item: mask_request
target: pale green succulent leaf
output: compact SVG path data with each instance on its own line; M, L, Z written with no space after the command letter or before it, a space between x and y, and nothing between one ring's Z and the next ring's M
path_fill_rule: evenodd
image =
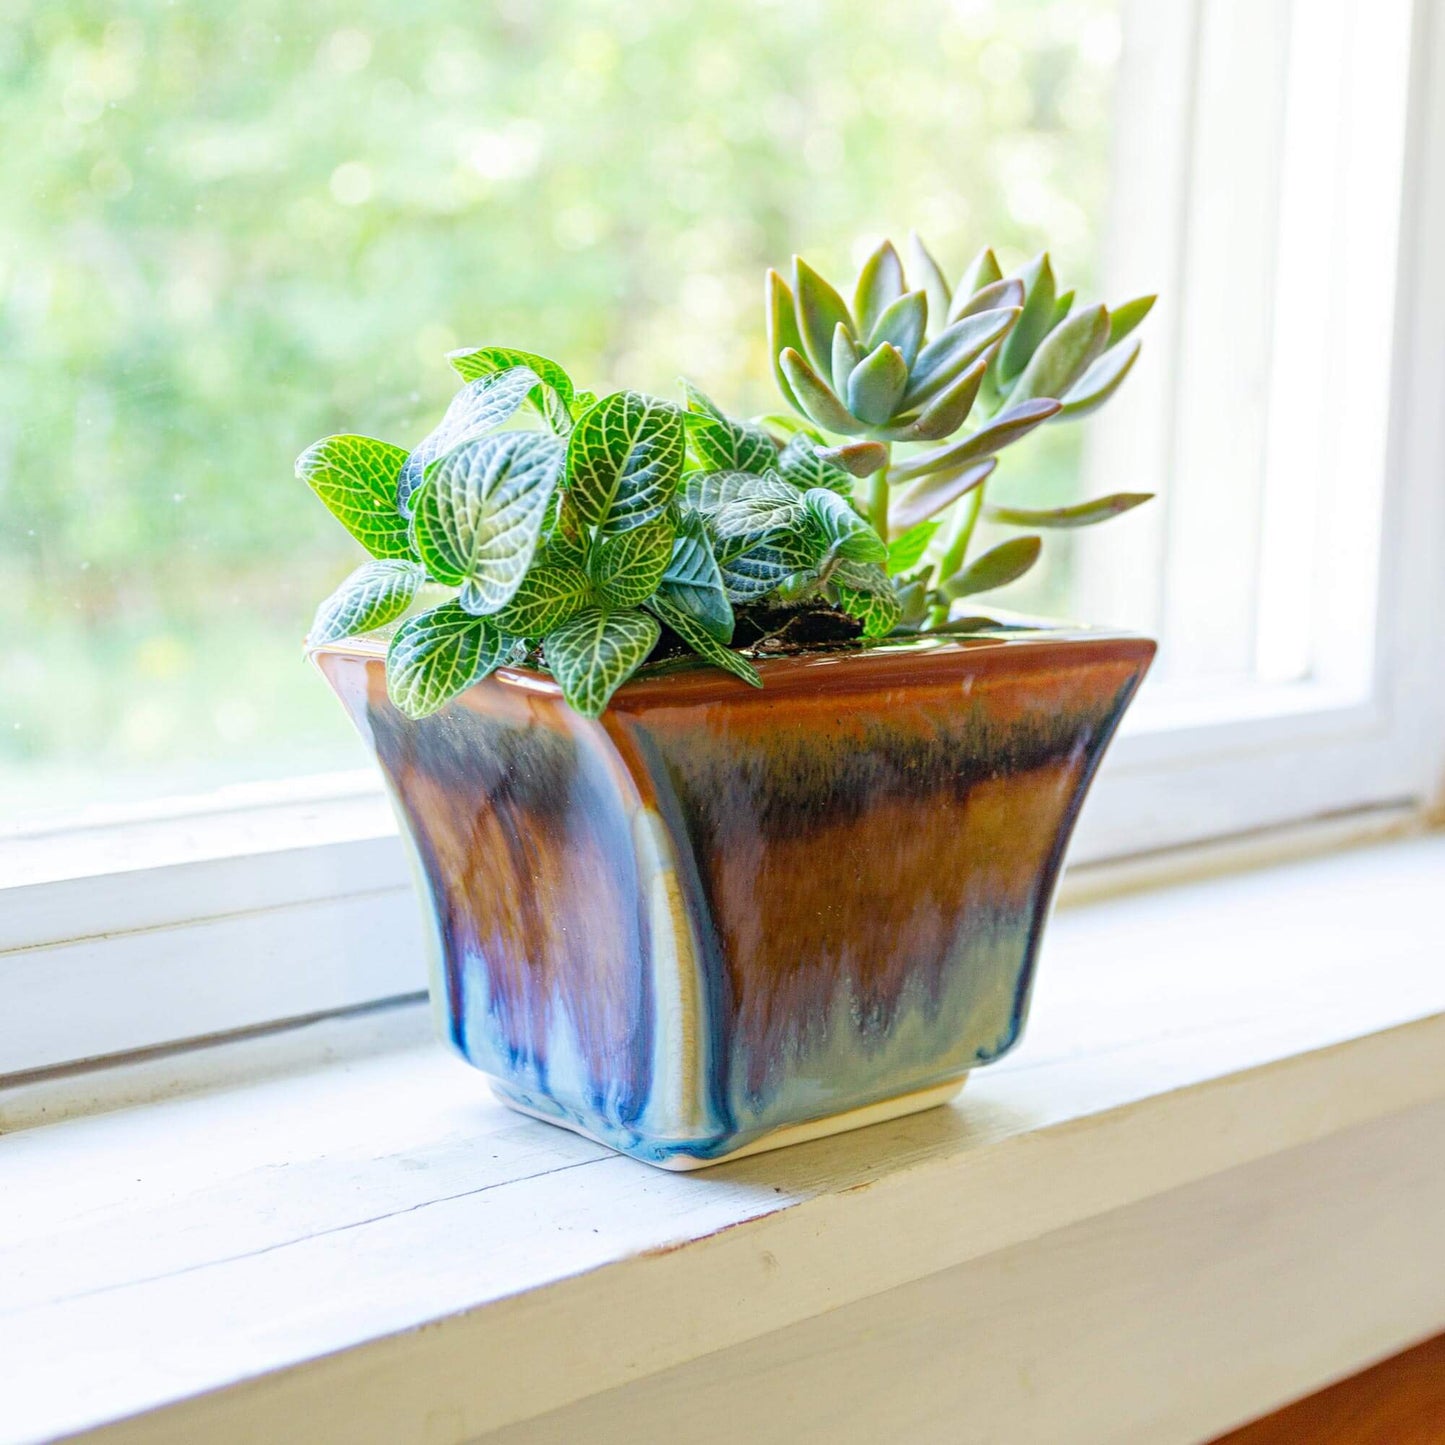
M1018 579L1031 569L1040 555L1042 540L1037 534L1009 539L986 552L943 583L942 590L947 599L956 599L1001 587Z
M886 561L887 547L868 522L857 513L846 499L829 490L816 488L803 495L810 529L827 553L849 561L862 563Z
M453 601L404 621L390 642L386 663L387 686L392 703L409 718L421 718L435 712L448 701L493 671L510 650L511 642L489 618L474 616Z
M1047 334L1050 334L1066 320L1072 308L1077 293L1073 288L1058 295L1055 300Z
M1104 352L1109 333L1109 317L1104 305L1095 305L1077 313L1044 338L1009 393L1010 405L1039 398L1063 398Z
M416 562L387 559L367 562L352 572L319 606L308 635L308 642L313 646L336 641L376 629L399 618L412 603L426 578L425 570Z
M543 643L543 659L561 687L564 697L574 710L593 719L603 712L614 693L644 662L660 635L659 623L651 616L638 610L612 611L599 607L586 608L547 635Z
M912 367L920 352L927 327L928 305L926 293L921 289L910 291L899 297L882 313L869 335L868 345L874 348L885 342L898 348L907 367Z
M776 382L787 404L799 411L803 410L785 375L780 360L783 351L789 349L801 353L805 346L797 325L794 296L787 283L775 270L769 269L766 275L765 287L768 345Z
M423 482L427 466L462 443L480 438L501 426L516 413L540 382L531 367L517 366L479 376L456 393L441 422L409 455L401 470L397 491L397 507L405 515L410 515L410 499Z
M517 431L494 434L462 445L432 465L415 500L415 533L418 550L432 577L446 585L467 586L470 609L483 614L497 611L513 596L531 564L565 461L565 445L546 433Z
M640 393L623 391L604 398L577 419L567 445L567 486L570 502L583 524L608 536L651 522L668 508L681 481L686 442L682 414L675 405Z
M581 568L572 564L538 561L531 568L509 602L493 616L493 623L506 635L531 639L543 637L594 600L591 580Z
M1047 509L1030 509L999 506L989 508L987 514L991 520L1005 524L1033 528L1079 528L1107 521L1152 499L1154 494L1121 492L1062 507Z
M862 352L846 326L839 322L835 329L831 354L830 376L834 390L840 395L845 393L849 377L862 358Z
M1110 310L1110 327L1108 346L1112 348L1129 335L1142 322L1152 309L1157 299L1155 295L1145 295L1120 304Z
M854 310L860 337L869 337L885 312L904 292L905 284L902 263L891 241L884 240L863 264L856 284Z
M682 384L687 406L684 418L691 449L705 470L737 470L760 473L773 465L778 452L765 430L758 425L729 418L699 389L683 378Z
M1093 412L1105 403L1117 390L1133 366L1138 356L1141 343L1136 339L1127 345L1107 350L1091 367L1063 399L1060 420L1072 420Z
M942 269L917 232L910 232L908 271L916 285L921 283L927 295L930 329L935 334L942 331L946 325L952 290Z
M405 559L414 556L408 522L397 509L397 484L408 454L402 448L377 439L351 435L335 435L315 442L298 457L295 467L297 477L306 482L342 525L376 559Z
M847 406L852 415L871 425L883 425L889 421L903 395L908 379L908 367L901 350L885 341L861 360L849 377L847 389Z
M964 309L979 292L1003 279L1002 272L992 248L984 247L965 270L955 290L948 310L947 319L950 323L963 314Z
M893 538L888 544L886 562L887 571L892 577L905 573L918 565L941 524L935 520L924 520L908 527Z
M854 435L864 430L866 425L853 416L817 373L797 351L787 348L780 355L780 365L804 414L825 430L846 435Z
M688 610L680 606L668 595L661 593L647 601L647 607L704 660L731 673L752 686L762 687L762 680L750 662L726 646Z
M923 348L912 368L908 385L901 401L901 409L910 410L925 403L972 366L1005 336L1021 314L1017 308L996 308L962 318L950 325L940 336Z
M449 353L447 359L464 381L471 381L491 373L521 367L529 368L538 379L529 396L530 402L556 434L565 435L572 426L572 408L576 395L574 386L566 371L556 362L536 354L512 348L493 346L477 348L465 348Z
M1056 297L1056 283L1049 256L1045 251L1021 269L1018 278L1024 283L1025 297L1021 314L1001 347L998 358L998 370L1001 380L1006 383L1021 373L1048 330L1052 321Z
M889 462L889 448L878 441L854 441L835 446L820 447L818 454L824 461L837 464L856 478L865 478L874 474Z
M777 472L784 480L803 491L816 487L823 487L845 496L851 496L854 486L854 476L844 465L834 460L807 435L800 433L791 437L777 458Z
M965 301L957 310L951 310L948 320L951 325L959 320L991 310L1002 309L1022 308L1025 298L1024 283L1017 278L1007 278L987 285Z
M967 420L977 399L989 365L989 356L983 355L934 395L917 415L904 419L887 433L890 439L912 442L939 441L953 435Z
M892 528L904 534L939 513L985 481L998 466L998 457L990 457L980 461L964 464L928 475L893 499L890 511L890 521Z
M918 477L990 456L1023 438L1043 423L1060 412L1062 404L1052 399L1036 399L1012 406L997 415L985 426L971 434L944 447L908 458L891 469L890 478L895 484L913 480Z
M621 608L633 606L643 601L656 590L671 560L676 529L673 518L665 513L640 526L600 539L591 553L589 570L602 600L609 606Z
M851 332L856 333L853 321L846 304L833 287L800 257L794 256L794 295L797 326L804 343L803 349L813 366L821 374L830 368L833 333L840 322Z

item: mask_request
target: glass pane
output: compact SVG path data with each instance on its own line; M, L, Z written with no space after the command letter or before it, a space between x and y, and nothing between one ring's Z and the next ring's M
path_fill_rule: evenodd
M509 343L557 356L584 385L670 391L682 371L739 412L773 408L759 296L762 270L796 250L843 271L881 234L920 229L951 268L988 240L1013 264L1047 243L1071 283L1092 286L1108 176L1111 85L1121 37L1117 0L893 0L886 10L842 4L560 0L259 3L11 0L0 36L0 260L0 572L10 637L0 690L0 823L106 802L356 766L362 758L333 700L301 660L300 643L315 603L360 557L291 471L296 452L318 435L355 430L410 444L431 427L455 385L442 354L459 344ZM1074 495L1080 434L1050 430L1010 465L1039 505ZM1066 550L1014 602L1058 608L1067 592Z

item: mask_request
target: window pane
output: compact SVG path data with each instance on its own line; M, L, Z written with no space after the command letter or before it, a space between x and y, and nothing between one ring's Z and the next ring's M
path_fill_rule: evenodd
M360 558L292 472L293 456L315 436L354 429L410 444L431 427L455 384L442 355L462 343L502 342L556 355L584 385L670 391L682 371L741 412L774 407L763 344L759 276L795 248L841 271L878 235L918 227L953 268L989 240L1013 263L1047 243L1072 284L1092 286L1108 179L1110 101L1120 30L1117 0L893 0L884 26L874 8L839 4L462 0L141 4L89 0L11 0L0 42L0 258L0 572L10 637L0 702L0 819L359 764L361 755L332 699L301 661L300 643L315 603ZM1081 434L1050 430L1012 468L1038 505L1074 495ZM1067 596L1067 550L1016 602L1058 608Z

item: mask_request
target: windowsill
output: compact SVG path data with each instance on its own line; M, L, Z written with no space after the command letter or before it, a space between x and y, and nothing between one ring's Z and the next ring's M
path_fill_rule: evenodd
M1068 909L1052 923L1026 1042L1005 1062L974 1074L956 1106L694 1175L664 1175L494 1105L481 1078L426 1041L424 1009L395 1008L169 1058L33 1081L0 1092L0 1253L0 1443L42 1440L118 1422L106 1440L466 1441L1009 1249L1026 1270L1030 1242L1235 1170L1414 1110L1424 1120L1445 1096L1445 985L1437 923L1445 838L1430 837ZM1336 1370L1445 1326L1440 1319L1397 1318L1352 1338L1357 1361L1322 1352ZM1260 1409L1321 1381L1256 1373ZM1445 1240L1412 1240L1419 1269L1441 1268Z

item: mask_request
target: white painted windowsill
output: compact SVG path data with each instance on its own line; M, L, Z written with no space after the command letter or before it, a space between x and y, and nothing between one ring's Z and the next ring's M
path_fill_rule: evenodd
M424 1009L392 1008L166 1058L27 1081L0 1096L0 1443L92 1433L107 1442L299 1442L316 1445L651 1441L1178 1441L1197 1440L1445 1326L1445 986L1439 907L1445 895L1445 838L1428 837L1063 910L1050 926L1027 1039L1007 1061L975 1073L956 1106L689 1176L660 1173L495 1105L482 1079L429 1042Z

